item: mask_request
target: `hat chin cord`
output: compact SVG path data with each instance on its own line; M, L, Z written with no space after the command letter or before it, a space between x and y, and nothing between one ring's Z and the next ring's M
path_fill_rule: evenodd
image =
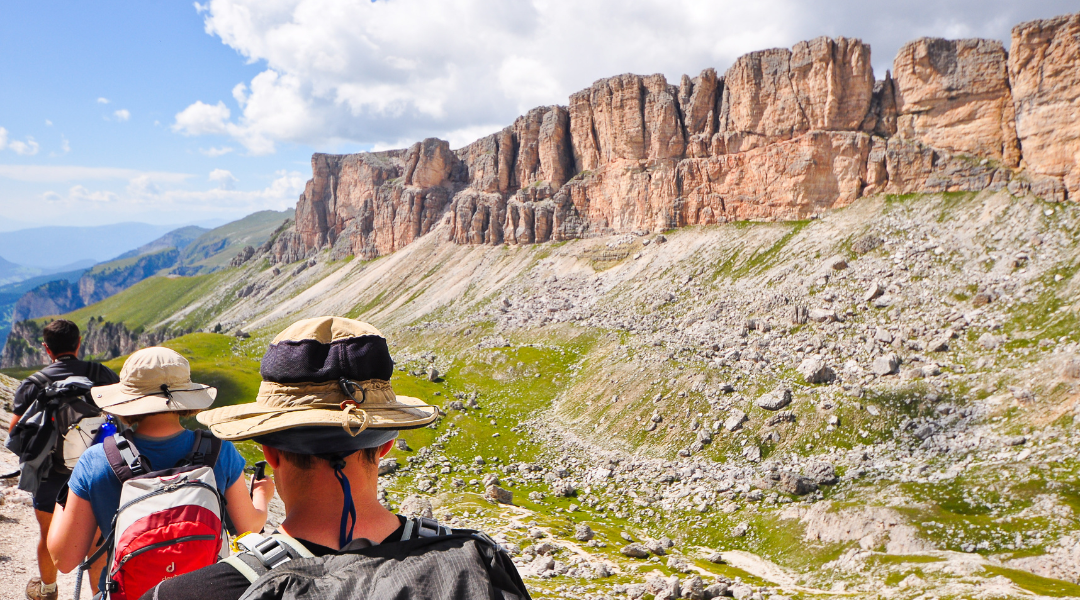
M344 500L339 531L339 547L343 548L352 541L357 516L351 493L351 487L349 482L343 471L345 467L345 457L341 455L337 455L331 461L331 466L334 470L334 474L340 485L344 496Z

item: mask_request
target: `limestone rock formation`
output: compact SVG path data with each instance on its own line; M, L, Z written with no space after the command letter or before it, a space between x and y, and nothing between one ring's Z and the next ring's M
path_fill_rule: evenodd
M662 75L621 75L601 80L570 97L568 106L539 107L518 118L512 125L453 152L445 141L429 139L402 150L339 156L315 154L312 177L298 203L295 229L277 234L268 253L278 262L293 262L329 246L336 256L353 255L369 258L395 251L441 226L447 239L458 244L522 244L749 219L802 219L873 194L1003 189L1061 200L1080 191L1080 127L1075 116L1080 110L1080 14L1018 25L1014 30L1011 55L999 42L979 39L951 40L923 38L905 45L882 80L874 81L869 46L857 39L821 37L790 48L759 51L741 57L721 76L709 68L672 86Z
M1015 168L1019 161L1013 104L1010 92L1006 53L1000 42L982 39L953 40L922 38L902 46L895 60L892 73L896 83L897 135L902 139L915 141L932 148L990 158Z
M1026 166L1038 176L1046 177L1041 186L1044 194L1050 195L1058 179L1062 181L1070 199L1080 198L1080 129L1080 13L1071 15L1020 24L1013 29L1009 63L1013 99L1016 110L1016 128Z

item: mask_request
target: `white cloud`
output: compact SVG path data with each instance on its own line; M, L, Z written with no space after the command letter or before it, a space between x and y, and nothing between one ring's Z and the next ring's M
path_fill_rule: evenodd
M176 114L175 121L172 127L173 131L186 135L223 134L227 133L226 125L231 113L224 103L219 101L216 105L211 105L198 101Z
M158 196L161 193L159 187L154 183L154 178L149 175L140 175L131 179L127 187L127 192L133 199L140 200L150 197Z
M1010 25L1025 19L1075 11L1075 0L1048 0L1038 3L1018 3L1013 0L919 0L888 4L843 0L809 2L796 0L634 0L396 0L392 2L349 2L329 0L212 0L195 6L209 32L264 69L249 81L236 85L230 92L240 110L235 116L224 103L195 102L176 115L173 130L188 135L226 135L256 154L272 153L278 142L295 142L323 146L343 142L383 145L435 135L445 137L495 122L504 126L531 106L567 102L568 95L601 78L627 72L664 73L674 85L682 73L695 75L707 66L724 70L740 54L824 35L860 37L874 45L874 64L880 78L901 44L922 35L974 35L1007 38Z
M210 172L208 179L213 182L217 183L219 188L223 190L231 190L235 189L235 184L238 180L230 171L218 168Z
M91 208L95 205L118 202L119 198L118 195L110 191L92 191L82 185L75 185L69 189L67 195L62 195L52 191L47 192L42 196L46 201L60 204L70 207L76 207Z
M47 119L46 118L45 123L46 125L51 127L52 125L53 127L53 123L51 120Z
M26 141L16 140L9 140L9 132L4 128L0 126L0 152L6 148L10 149L17 154L25 156L31 156L38 153L40 146L32 136L27 136Z
M237 180L228 170L216 169L210 173L209 179L220 184L217 188L202 190L161 189L148 180L136 179L129 184L128 191L134 201L166 210L180 209L194 213L232 213L270 209L281 210L295 206L298 196L303 190L307 180L306 176L296 171L277 171L274 178L267 187L257 190L235 190Z
M117 121L124 122L129 120L131 115L129 110L125 109L121 109L113 112L113 114Z
M36 155L40 149L40 145L36 142L32 136L28 136L25 141L16 140L8 142L8 147L18 154L24 156L29 156Z
M130 180L140 177L147 177L155 181L170 183L180 183L192 177L190 174L165 172L147 172L131 169L103 167L88 167L69 165L0 165L0 177L24 182L45 183L60 181L113 180Z
M209 157L214 158L219 157L234 151L234 147L225 146L221 147L213 147L205 149L200 148L199 152Z
M100 97L98 98L97 99L97 103L102 104L109 104L110 100L104 97Z

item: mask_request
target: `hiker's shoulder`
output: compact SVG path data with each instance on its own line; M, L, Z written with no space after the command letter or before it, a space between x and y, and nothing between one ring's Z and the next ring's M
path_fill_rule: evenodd
M94 444L84 451L73 469L69 481L69 486L76 494L85 499L89 499L87 495L99 482L108 478L112 471L105 453L103 444Z

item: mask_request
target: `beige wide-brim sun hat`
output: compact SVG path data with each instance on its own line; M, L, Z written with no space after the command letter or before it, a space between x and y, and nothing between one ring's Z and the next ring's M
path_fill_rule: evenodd
M121 382L111 385L93 387L91 391L92 399L99 408L110 414L126 417L163 412L201 410L210 406L216 397L216 388L191 381L189 364L186 358L173 350L162 347L149 347L133 353L125 362L119 376Z
M255 402L218 408L201 413L196 418L222 440L240 440L297 427L325 426L342 428L354 436L366 429L413 429L429 424L439 415L439 409L416 398L395 394L390 382L393 366L385 340L379 331L367 323L340 317L319 317L300 321L283 330L269 345L261 365L262 381Z

